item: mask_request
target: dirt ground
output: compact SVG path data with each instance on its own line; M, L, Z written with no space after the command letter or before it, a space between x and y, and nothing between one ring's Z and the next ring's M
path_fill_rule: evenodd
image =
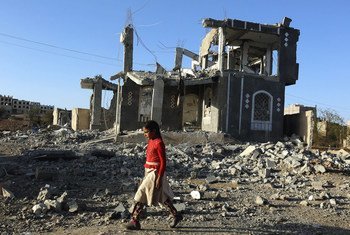
M349 176L348 172L342 170L309 176L315 180L328 183L321 191L308 187L298 189L274 187L268 182L240 182L238 186L224 178L218 182L206 185L204 177L192 178L189 173L178 173L176 167L171 168L168 174L173 181L172 187L176 195L181 198L178 202L186 205L183 215L185 219L174 230L168 227L168 214L161 208L147 208L147 216L141 221L142 231L125 231L124 226L127 219L112 219L107 215L122 201L126 208L132 205L130 201L135 191L135 186L142 176L142 172L135 172L134 169L142 169L143 157L133 158L130 164L134 164L136 168L131 168L131 172L116 171L116 167L127 164L125 160L126 156L120 155L117 160L106 156L86 159L55 159L49 161L31 157L23 153L31 148L26 142L12 141L0 142L0 186L10 190L16 197L12 199L0 197L0 234L86 234L203 234L350 234L350 205ZM71 213L65 211L59 212L49 212L40 216L36 216L31 212L39 191L46 183L58 188L61 192L65 191L84 204L84 209ZM53 166L62 172L57 179L47 181L35 179L35 169ZM202 186L208 187L200 200L191 199L190 192ZM268 199L268 203L259 206L254 202L257 195ZM309 201L307 206L299 203L308 199L311 195L315 195L315 199ZM116 147L114 143L104 144L103 148L111 149ZM328 203L330 197L335 199L337 203L334 207ZM76 148L71 145L56 147L67 150ZM271 196L278 193L286 196L281 198L272 198ZM322 192L325 197L318 197Z

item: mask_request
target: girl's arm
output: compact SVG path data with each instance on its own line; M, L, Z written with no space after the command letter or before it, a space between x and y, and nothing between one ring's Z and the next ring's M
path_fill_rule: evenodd
M159 167L157 176L156 181L156 188L159 188L161 186L162 178L164 174L166 166L165 148L165 146L163 142L159 142L161 143L157 144L157 151L159 158Z

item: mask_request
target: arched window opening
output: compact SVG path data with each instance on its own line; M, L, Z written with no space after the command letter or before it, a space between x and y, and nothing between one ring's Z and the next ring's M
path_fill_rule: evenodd
M272 129L272 97L268 92L264 91L257 91L253 96L253 104L252 115L251 128L252 130L256 130L271 131Z

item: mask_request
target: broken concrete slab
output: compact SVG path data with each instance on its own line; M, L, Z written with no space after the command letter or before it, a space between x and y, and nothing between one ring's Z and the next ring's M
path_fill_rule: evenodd
M124 207L123 203L118 203L117 207L113 210L118 213L122 213L128 210Z
M264 160L266 161L266 168L269 169L274 169L276 166L276 164L274 160L266 158L268 159Z
M256 149L256 146L251 146L253 145L249 146L243 151L243 152L239 154L239 157L244 157L248 156L253 153Z
M175 203L174 206L178 212L182 212L186 210L186 206L185 203Z

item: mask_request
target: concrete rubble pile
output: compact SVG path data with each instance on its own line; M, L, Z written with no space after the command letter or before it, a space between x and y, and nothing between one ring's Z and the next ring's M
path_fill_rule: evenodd
M69 147L74 147L75 144L80 144L89 141L103 138L108 139L113 139L113 135L112 130L109 130L101 132L94 130L78 131L74 131L69 128L63 127L61 128L57 126L49 126L48 128L40 129L37 131L27 130L29 131L18 131L14 132L8 131L4 131L0 132L0 144L4 144L8 143L15 144L25 144L27 149L34 149L43 147L50 148L55 148L59 146L66 145ZM16 155L16 152L12 153Z
M280 222L281 214L285 209L280 204L289 204L334 213L347 218L350 214L350 181L333 181L323 177L329 174L350 173L350 154L344 150L333 153L307 150L298 138L291 138L277 143L234 143L221 140L196 143L192 138L192 143L167 144L167 170L170 183L176 195L175 206L186 215L185 222L209 222L221 217L228 221L235 218L250 224L262 221L272 226ZM29 231L51 231L58 226L65 227L81 227L89 225L102 225L125 222L128 218L134 192L143 176L143 168L145 149L145 143L108 143L96 141L110 136L110 132L75 132L64 128L56 130L47 130L34 133L1 133L0 143L23 143L28 147L17 157L19 161L10 161L13 157L0 161L0 205L3 210L2 215L11 219L1 220L0 231L24 232ZM156 221L164 218L164 214L159 215L161 209L151 207L148 211Z

